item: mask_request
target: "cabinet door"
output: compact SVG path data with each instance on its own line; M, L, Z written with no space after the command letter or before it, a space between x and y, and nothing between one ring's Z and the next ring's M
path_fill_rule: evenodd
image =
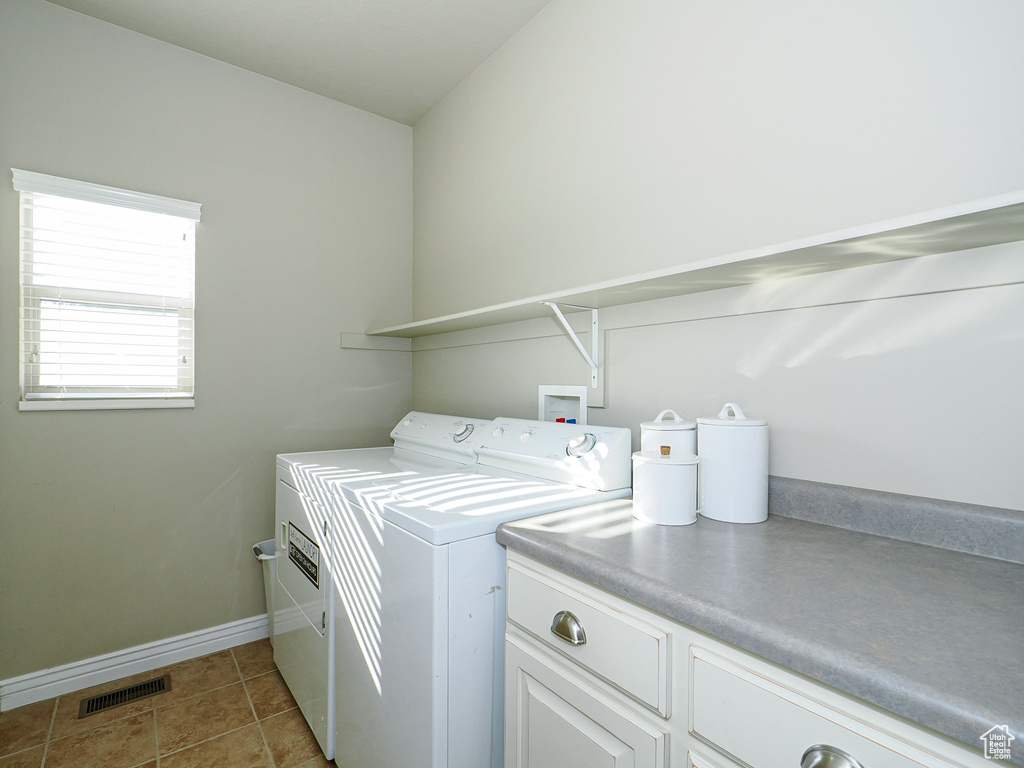
M666 765L667 734L575 676L516 636L508 634L506 638L506 768L662 768Z

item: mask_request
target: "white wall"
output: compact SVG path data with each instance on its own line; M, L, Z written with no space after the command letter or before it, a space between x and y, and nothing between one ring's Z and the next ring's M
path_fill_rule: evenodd
M264 611L261 571L248 546L273 534L273 458L278 452L381 444L411 401L411 368L408 355L341 350L339 333L409 320L411 297L412 203L412 132L410 128L37 0L4 0L0 5L0 270L0 520L4 532L0 565L0 679L248 617ZM201 202L203 218L197 229L196 407L193 411L18 413L18 198L9 181L12 167Z
M420 319L895 217L1024 188L1024 45L1024 6L1016 2L870 2L704 3L557 0L415 127L415 315ZM634 428L668 406L689 417L714 415L727 400L772 424L771 471L777 475L995 506L1024 509L1024 485L1019 481L1024 415L1019 383L1024 377L1024 246L1016 244L604 310L605 379L591 421ZM481 415L535 416L538 384L585 384L589 373L550 320L451 335L416 343L413 407Z
M1024 45L1024 5L1016 0L896 0L697 3L690 0L557 0L415 126L415 317L424 318L823 233L1024 188Z
M601 310L603 345L603 409L589 409L591 423L631 427L639 449L639 425L669 407L686 417L715 416L725 402L738 402L751 417L769 419L771 436L770 470L773 475L1024 510L1024 484L1020 479L1020 458L1024 453L1024 404L1019 384L1024 378L1024 243L1006 245ZM420 410L536 418L538 384L587 384L590 370L552 321L534 321L501 328L449 334L429 340L414 356L414 407Z

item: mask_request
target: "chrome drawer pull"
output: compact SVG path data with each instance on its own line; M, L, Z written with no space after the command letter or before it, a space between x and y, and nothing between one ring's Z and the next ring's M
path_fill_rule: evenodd
M571 612L562 610L558 612L554 617L551 627L551 632L563 640L573 645L582 645L586 643L586 634L582 625L578 618Z
M828 745L819 744L808 748L803 754L800 768L863 768L862 764L850 755L842 750Z

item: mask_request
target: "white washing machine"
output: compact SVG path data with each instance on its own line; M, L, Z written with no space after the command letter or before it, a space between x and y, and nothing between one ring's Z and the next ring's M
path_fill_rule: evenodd
M500 768L503 761L503 647L505 612L505 552L495 541L495 529L501 522L629 495L631 478L631 442L629 429L571 425L500 418L491 424L477 443L477 470L381 479L356 491L343 507L345 518L336 529L345 532L339 554L344 563L335 599L337 722L336 764L341 768L488 768Z
M365 558L374 545L361 537L374 528L361 523L354 504L356 488L372 498L379 486L426 476L449 475L472 468L477 459L475 444L487 431L488 421L411 412L391 432L395 444L389 447L278 455L276 470L276 521L278 557L273 612L275 630L274 659L327 758L335 757L335 611L339 601L344 615L359 617L356 621L371 626L380 606L349 599L353 595L372 595L378 590L380 571Z

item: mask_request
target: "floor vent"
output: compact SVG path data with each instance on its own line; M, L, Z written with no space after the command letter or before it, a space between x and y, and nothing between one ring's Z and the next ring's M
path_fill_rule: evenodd
M139 700L151 697L171 690L170 674L137 684L82 700L80 704L78 718L80 719Z

